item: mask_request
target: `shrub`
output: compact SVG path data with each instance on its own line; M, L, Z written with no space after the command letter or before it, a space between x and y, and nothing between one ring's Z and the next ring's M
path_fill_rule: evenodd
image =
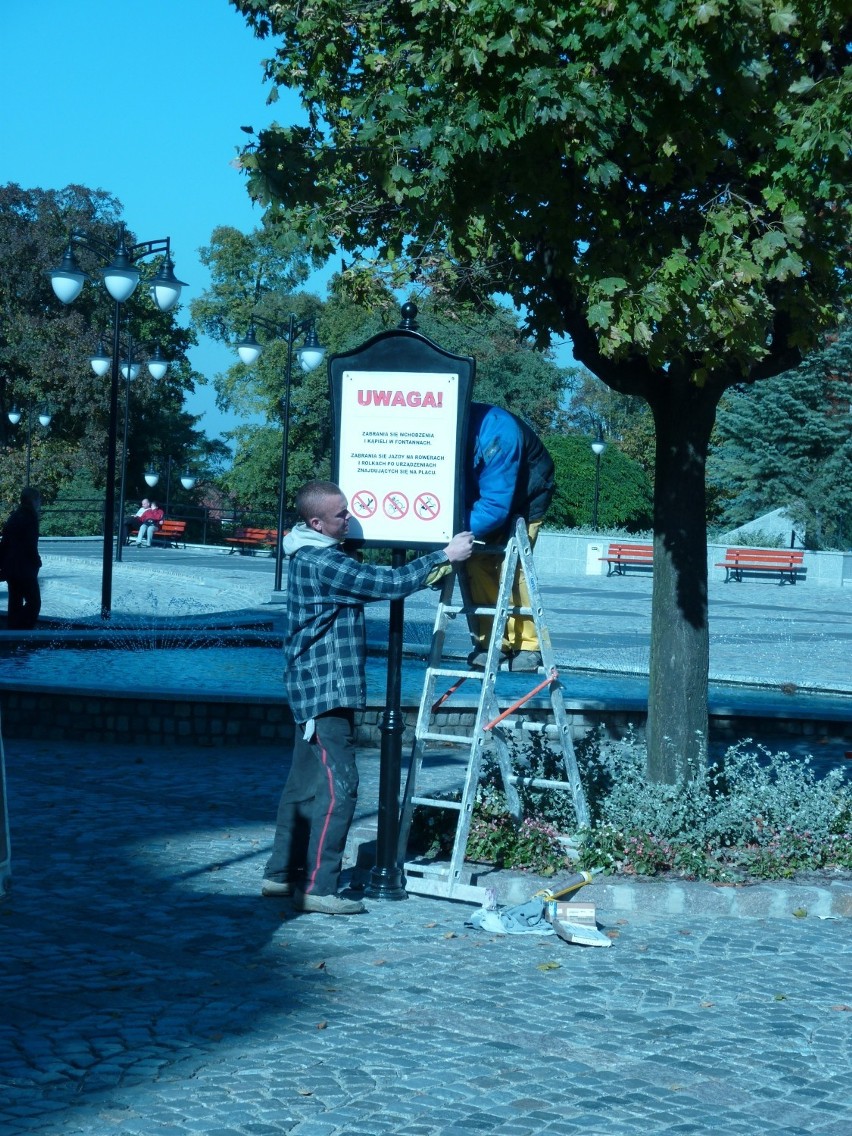
M852 792L839 768L817 780L809 759L799 760L747 740L729 748L721 765L695 771L692 777L675 785L657 785L645 781L643 749L633 736L616 743L597 737L587 748L582 769L592 813L592 824L579 834L579 867L644 874L665 870L696 878L723 879L784 877L800 870L852 867L852 849L848 835L852 827Z
M591 823L577 832L570 792L536 789L524 779L564 780L561 755L536 734L512 753L523 817L519 822L510 816L497 762L489 756L484 762L466 850L467 858L551 875L572 863L583 869L647 876L670 871L683 877L726 882L752 878L785 878L801 870L852 869L852 790L839 769L818 780L808 759L800 760L747 740L730 747L721 763L693 771L692 777L673 786L646 781L644 747L632 733L622 740L607 739L599 731L577 745L578 760L591 814ZM416 809L411 841L431 855L446 856L451 849L458 812L448 810L446 814ZM574 833L575 859L568 862L561 834Z

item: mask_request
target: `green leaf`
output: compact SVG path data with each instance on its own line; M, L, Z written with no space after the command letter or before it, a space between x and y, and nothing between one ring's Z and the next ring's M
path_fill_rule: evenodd
M605 277L599 283L599 289L604 295L611 296L627 288L627 281L621 277Z
M613 304L609 301L602 301L592 305L589 309L588 314L589 323L594 326L597 326L605 330L609 328L613 313Z

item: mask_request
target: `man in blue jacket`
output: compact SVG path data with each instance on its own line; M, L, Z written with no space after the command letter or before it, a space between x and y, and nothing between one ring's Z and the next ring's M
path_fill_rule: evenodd
M465 475L466 520L476 539L495 545L505 543L513 521L519 515L525 519L531 544L535 541L555 489L554 464L540 439L527 424L506 410L474 401L470 407L467 437ZM542 663L534 621L528 617L509 617L503 636L502 653L506 666L515 671L535 671ZM474 555L467 564L472 600L480 606L493 606L497 598L502 562L500 555ZM484 667L493 620L489 617L478 617L475 638L476 645L467 662L474 667ZM528 607L531 602L521 573L512 596L512 605Z
M356 561L340 548L350 521L346 498L334 482L312 481L298 491L295 503L302 520L283 541L289 559L287 583L287 623L285 633L285 683L297 731L291 769L280 799L273 848L264 873L261 894L274 897L294 894L295 905L302 911L329 914L355 914L364 911L363 903L337 894L345 842L354 814L358 784L353 737L355 711L366 706L364 603L403 598L425 586L428 575L438 566L466 561L473 548L473 533L457 533L443 550L429 553L394 569Z

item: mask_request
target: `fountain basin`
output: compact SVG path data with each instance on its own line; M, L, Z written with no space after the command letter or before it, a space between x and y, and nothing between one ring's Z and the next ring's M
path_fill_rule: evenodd
M73 738L93 743L224 746L290 745L295 724L283 689L282 635L263 627L234 629L172 629L48 630L25 636L0 633L0 703L4 736L49 739ZM810 690L711 683L709 702L712 735L718 739L786 735L838 740L852 738L852 695ZM561 675L567 712L576 737L601 724L614 736L643 727L647 708L647 676L564 670ZM385 702L386 658L374 651L367 660L368 708L359 716L358 741L365 745L379 745L378 728ZM402 706L409 737L415 722L426 666L421 652L408 652L403 662ZM471 683L469 693L464 685L448 704L447 731L470 731L479 684ZM507 702L521 696L537 681L523 675L507 675L500 678L500 694ZM541 695L529 705L533 716L546 716L550 705Z

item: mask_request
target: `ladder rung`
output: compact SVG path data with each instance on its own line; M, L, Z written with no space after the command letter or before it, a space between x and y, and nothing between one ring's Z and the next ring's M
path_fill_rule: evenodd
M483 903L487 896L486 888L466 882L461 879L453 879L447 866L443 865L439 868L432 865L413 862L402 865L406 877L405 886L407 891L411 893L458 900L463 902Z
M531 722L512 717L504 719L500 723L501 727L515 731L524 731L534 733L542 733L546 736L551 737L559 737L561 732L557 726L551 723L547 723Z
M465 609L466 613L480 615L488 615L492 616L500 614L504 611L509 615L531 617L534 613L532 607L523 607L510 605L503 609L499 609L493 606L477 606Z
M561 728L552 723L547 723L539 721L534 721L524 720L519 722L518 728L527 732L534 733L542 733L550 737L556 737L561 735Z
M462 735L454 735L446 733L425 732L417 736L419 741L426 740L447 743L470 745L473 739L473 735L466 736Z
M411 804L442 808L447 808L459 811L461 810L461 802L450 800L428 798L426 797L411 797Z
M403 863L403 869L406 874L410 872L426 877L430 877L440 879L447 879L449 875L448 861L424 861L414 860Z
M465 670L445 668L428 668L428 674L434 676L456 678L469 678L482 681L486 673L482 670L475 670L465 669Z
M528 778L516 775L511 775L509 779L511 783L538 788L545 788L571 791L572 788L568 781L555 781L546 779Z

